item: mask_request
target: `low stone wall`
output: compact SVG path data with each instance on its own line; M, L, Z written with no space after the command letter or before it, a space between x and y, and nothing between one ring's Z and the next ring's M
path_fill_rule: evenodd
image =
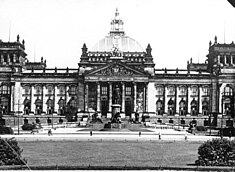
M19 116L19 119L16 115L15 117L13 116L3 117L4 120L5 118L5 125L8 126L14 126L18 125L18 120L21 127L24 123L25 119L27 119L29 124L35 123L36 125L36 119L40 119L39 120L42 125L44 124L48 124L48 119L52 120L51 121L51 122L56 123L60 123L61 119L63 122L61 123L67 122L67 118L66 120L65 116L53 115L54 116L50 115L46 115L42 116L38 115L33 116L27 115L22 115L24 116Z

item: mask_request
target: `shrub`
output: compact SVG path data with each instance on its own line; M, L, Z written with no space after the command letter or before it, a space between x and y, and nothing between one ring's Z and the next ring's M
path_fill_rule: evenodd
M26 130L27 131L35 129L37 127L33 124L25 124L22 126L22 130Z
M1 126L0 124L0 134L13 134L14 133L11 127Z
M199 147L198 152L199 156L195 163L197 164L195 165L208 166L234 166L235 164L235 141L231 141L227 139L212 139L212 141L208 141L203 144Z
M203 126L196 126L196 130L199 131L207 131L207 128Z
M21 155L21 153L24 151L18 146L18 142L14 139L16 138L6 139L4 139L0 138L0 166L7 165L24 165L25 163L23 161L27 162L26 161L25 159L20 159Z

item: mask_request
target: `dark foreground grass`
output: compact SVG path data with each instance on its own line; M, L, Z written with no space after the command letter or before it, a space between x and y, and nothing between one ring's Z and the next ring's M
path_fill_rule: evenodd
M155 141L127 141L129 142L121 141L38 141L34 142L19 142L20 147L23 148L22 156L28 160L28 165L45 166L57 165L62 166L121 166L144 167L175 166L185 166L189 164L193 164L197 158L197 153L198 147L203 143L195 142L177 142Z

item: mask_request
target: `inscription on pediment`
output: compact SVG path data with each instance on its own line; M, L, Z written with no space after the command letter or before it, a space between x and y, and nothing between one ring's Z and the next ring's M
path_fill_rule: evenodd
M131 76L135 73L133 71L129 70L122 66L118 65L115 65L111 66L108 68L101 70L94 74L97 75L101 75L116 76Z

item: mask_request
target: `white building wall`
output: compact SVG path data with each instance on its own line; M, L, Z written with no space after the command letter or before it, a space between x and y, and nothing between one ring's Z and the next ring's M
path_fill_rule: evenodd
M24 109L22 94L22 88L20 84L20 82L15 82L14 95L14 111L22 111L23 114L23 107Z
M156 105L156 99L155 94L156 96L156 90L153 82L148 84L148 90L147 88L148 92L148 98L147 96L148 100L148 112L151 113L155 113Z

